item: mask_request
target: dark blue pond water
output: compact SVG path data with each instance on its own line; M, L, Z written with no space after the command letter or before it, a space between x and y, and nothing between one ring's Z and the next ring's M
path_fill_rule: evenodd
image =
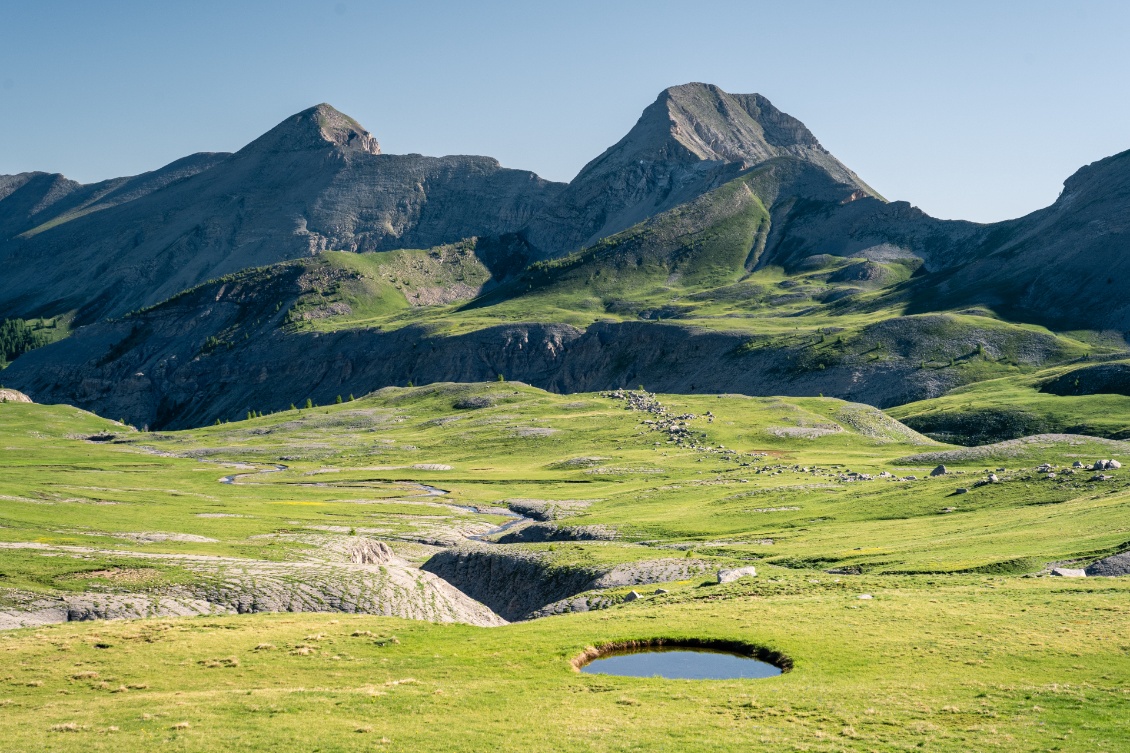
M677 649L655 648L638 651L618 653L594 660L580 669L583 673L639 677L661 677L671 679L755 679L772 677L781 674L781 669L771 664L755 659L726 652L698 649Z

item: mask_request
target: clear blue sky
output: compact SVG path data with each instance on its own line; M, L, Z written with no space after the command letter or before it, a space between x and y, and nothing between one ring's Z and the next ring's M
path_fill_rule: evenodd
M990 221L1024 214L1054 201L1065 178L1083 164L1130 148L1130 2L933 2L684 2L426 2L397 3L357 0L242 2L0 0L0 172L56 171L85 182L152 169L194 151L233 151L292 113L325 100L361 121L390 153L480 154L563 181L624 134L663 87L690 81L712 82L731 92L760 92L808 125L825 146L888 198L909 200L935 216Z

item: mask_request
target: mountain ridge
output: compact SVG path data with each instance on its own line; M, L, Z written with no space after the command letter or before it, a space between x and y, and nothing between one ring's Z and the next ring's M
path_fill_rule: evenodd
M1017 219L991 225L933 218L906 202L886 200L830 154L804 125L759 95L733 95L706 84L689 84L662 91L628 133L563 185L502 167L492 157L388 155L356 121L323 104L294 115L234 154L206 156L133 185L128 178L94 191L46 175L0 177L0 258L10 273L0 281L0 310L26 316L76 308L80 327L72 337L18 357L4 378L40 401L58 400L115 411L152 425L179 425L261 408L268 397L296 402L334 388L362 392L412 380L479 380L505 374L554 390L599 389L642 381L670 391L711 389L749 394L827 394L886 406L936 397L963 384L1100 355L1121 358L1130 326L1130 303L1122 297L1130 254L1130 151L1077 170L1054 205ZM33 233L10 233L44 219L39 204L58 207L64 220ZM69 219L71 208L101 207L87 197L115 195L139 196ZM186 385L215 404L207 410L193 402ZM253 384L221 376L254 373Z

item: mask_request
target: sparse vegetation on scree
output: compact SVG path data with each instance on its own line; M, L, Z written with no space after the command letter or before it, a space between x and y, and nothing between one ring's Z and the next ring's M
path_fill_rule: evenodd
M0 730L8 750L742 750L1122 750L1130 746L1125 677L1130 676L1130 578L1052 578L1049 567L1083 567L1125 550L1130 537L1129 445L1116 440L1056 434L972 448L941 444L866 406L825 398L659 395L638 391L557 396L512 381L384 389L369 396L182 432L140 432L71 407L11 402L0 405L0 618L10 630L0 633ZM589 647L615 642L683 638L741 641L788 656L792 670L767 680L685 681L579 674L571 662ZM444 561L487 557L495 573L526 566L529 578L505 586L443 570ZM1041 393L1046 416L1088 412L1087 400ZM526 609L509 625L435 576L437 571L497 611ZM757 576L718 585L716 570L751 565ZM149 616L145 619L61 623L80 616ZM1111 405L1102 401L1086 419L1104 425ZM985 385L959 398L976 404ZM1094 472L1095 460L1117 461Z

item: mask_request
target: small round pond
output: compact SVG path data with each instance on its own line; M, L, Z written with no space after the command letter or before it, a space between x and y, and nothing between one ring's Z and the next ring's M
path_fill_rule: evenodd
M650 646L603 652L595 658L579 667L582 673L638 677L660 677L668 679L760 679L780 675L783 670L774 664L750 656L712 648L677 646Z

